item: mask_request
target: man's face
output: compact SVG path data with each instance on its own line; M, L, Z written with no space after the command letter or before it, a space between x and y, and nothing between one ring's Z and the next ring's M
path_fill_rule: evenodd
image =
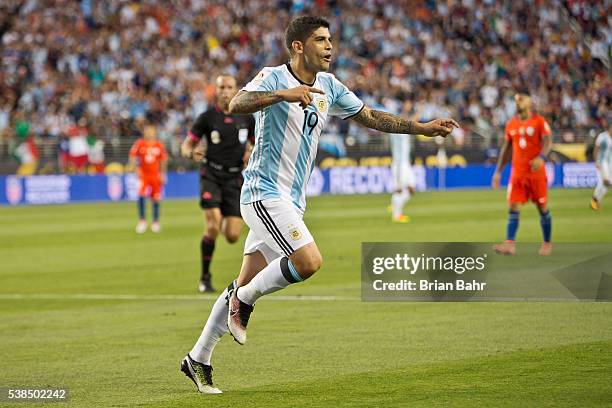
M514 98L516 104L516 108L518 112L525 112L531 109L531 99L529 95L524 94L520 93L517 93Z
M152 125L146 125L143 130L143 135L145 140L152 141L156 140L156 127Z
M233 97L236 93L236 80L231 76L219 76L216 81L216 94L219 105L223 106L227 106Z
M313 70L318 72L321 71L328 71L330 67L332 53L331 52L333 47L331 41L331 36L328 28L320 27L312 33L307 39L303 47L305 61L308 67Z

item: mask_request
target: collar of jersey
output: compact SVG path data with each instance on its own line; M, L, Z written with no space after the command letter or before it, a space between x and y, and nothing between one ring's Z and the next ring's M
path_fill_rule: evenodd
M297 76L292 69L289 62L288 63L287 61L286 66L291 75L300 83L304 85L312 86L315 84L316 80L316 74L315 76L315 80L311 83L307 83L303 81L299 78Z

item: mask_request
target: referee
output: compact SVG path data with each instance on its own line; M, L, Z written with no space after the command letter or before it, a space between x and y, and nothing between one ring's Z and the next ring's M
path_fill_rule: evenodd
M240 211L240 193L243 181L242 170L248 160L253 144L255 121L252 115L241 115L229 114L228 104L237 91L235 78L228 75L222 75L216 78L216 105L198 116L181 147L182 156L201 163L200 178L200 206L204 212L206 228L200 244L201 262L201 275L198 288L200 292L215 292L211 283L210 266L214 252L216 238L220 232L229 243L235 243L240 237L242 222Z

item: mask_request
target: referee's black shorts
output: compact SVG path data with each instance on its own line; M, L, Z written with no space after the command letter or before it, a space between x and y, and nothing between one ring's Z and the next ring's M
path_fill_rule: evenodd
M240 195L243 179L241 172L229 172L222 170L217 170L205 165L201 168L200 175L200 206L202 209L219 208L223 216L241 216L240 209Z

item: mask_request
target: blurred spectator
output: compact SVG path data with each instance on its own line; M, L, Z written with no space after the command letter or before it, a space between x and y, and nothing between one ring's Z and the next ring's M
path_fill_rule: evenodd
M68 149L68 166L70 170L69 173L85 173L88 160L89 148L87 142L87 138L89 134L87 127L87 122L85 118L80 118L77 124L71 126L68 131L69 136Z
M88 161L90 166L88 172L91 174L103 174L105 169L105 162L104 147L105 143L101 140L92 135L87 135L88 153Z
M39 152L34 142L34 139L30 132L30 123L23 119L19 119L16 121L15 128L16 142L13 151L13 155L20 164L17 174L22 175L31 175L35 173L38 167Z
M242 85L265 65L278 65L287 59L282 32L293 15L311 13L329 17L336 52L332 71L367 103L375 104L383 98L399 101L409 99L423 106L422 120L449 114L460 121L499 128L514 114L513 90L527 85L541 111L554 128L596 128L612 101L612 86L607 68L610 62L612 0L521 0L509 2L458 0L372 0L350 1L179 0L168 2L157 0L80 0L2 0L0 7L0 134L19 110L31 118L31 130L36 137L58 141L69 134L71 156L86 157L86 143L74 140L80 118L87 118L89 130L113 150L124 137L132 140L138 136L138 120L151 116L162 140L175 154L190 122L213 101L213 79L222 72L234 74ZM368 143L369 134L356 126L337 123L341 135L350 134L352 143ZM564 10L582 31L575 33L564 18Z

